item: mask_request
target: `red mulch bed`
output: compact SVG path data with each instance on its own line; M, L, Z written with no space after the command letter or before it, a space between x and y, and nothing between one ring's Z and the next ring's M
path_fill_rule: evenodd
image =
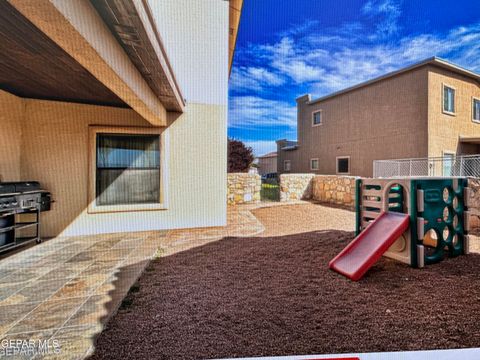
M353 233L338 231L319 231L287 236L260 238L229 238L154 261L139 281L139 291L128 296L132 303L113 318L98 339L94 359L190 359L253 356L409 350L473 347L480 347L480 256L475 254L456 258L419 270L385 259L380 260L361 282L354 283L329 270L327 264L353 237Z

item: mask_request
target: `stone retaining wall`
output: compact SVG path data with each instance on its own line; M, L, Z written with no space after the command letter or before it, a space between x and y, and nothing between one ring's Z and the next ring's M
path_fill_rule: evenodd
M470 196L468 200L469 204L469 210L471 214L470 219L470 224L473 229L480 229L480 179L474 178L468 178L468 186L471 190L470 191Z
M332 204L341 205L354 208L355 196L355 181L356 177L346 176L326 175L304 174L282 174L280 177L280 200L285 202L294 200L309 199Z
M260 200L261 183L261 179L260 175L256 174L242 173L228 173L227 176L227 203L230 205L242 204L251 203L258 203Z
M312 174L280 174L280 202L286 202L296 200L309 199L311 198L312 190L312 178L316 175Z
M355 205L355 183L356 177L348 176L322 175L318 175L313 178L312 191L312 199L321 202L346 206L353 209Z

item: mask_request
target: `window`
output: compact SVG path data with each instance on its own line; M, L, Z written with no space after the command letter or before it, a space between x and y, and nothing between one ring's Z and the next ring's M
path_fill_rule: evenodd
M291 163L290 160L284 160L284 171L290 171L291 167Z
M455 89L451 87L444 85L443 86L443 112L451 114L455 114Z
M445 151L443 152L442 171L442 176L453 176L454 165L455 159L455 152Z
M336 159L337 165L336 163L337 174L349 174L350 172L349 167L349 163L350 157L348 156L344 156L346 157L337 157Z
M472 117L473 121L480 122L480 99L474 98L473 97L473 102Z
M313 170L318 170L319 168L319 162L318 158L315 158L310 160L310 169Z
M123 133L119 134L105 133L96 133L95 202L97 206L141 204L160 203L160 136L156 134L133 134Z
M312 126L315 126L322 125L322 112L321 110L312 113Z

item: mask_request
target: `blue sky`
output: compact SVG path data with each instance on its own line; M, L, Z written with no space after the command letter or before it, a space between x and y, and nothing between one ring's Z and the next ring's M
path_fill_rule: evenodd
M480 72L480 1L474 0L245 0L230 81L229 112L229 136L245 141L259 155L275 149L275 140L284 138L296 140L296 115L295 98L310 92L314 98L339 90L433 56L438 56L474 71Z

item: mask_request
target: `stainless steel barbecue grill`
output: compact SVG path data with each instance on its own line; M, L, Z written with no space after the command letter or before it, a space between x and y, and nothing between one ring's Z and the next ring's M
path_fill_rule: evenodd
M0 253L31 242L41 243L40 230L40 212L50 210L52 201L50 192L41 188L40 183L33 181L28 181L24 182L6 182L0 183Z

